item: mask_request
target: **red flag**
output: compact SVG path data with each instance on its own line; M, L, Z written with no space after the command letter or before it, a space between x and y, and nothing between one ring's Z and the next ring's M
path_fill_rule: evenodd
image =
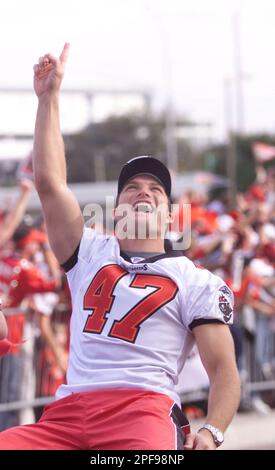
M257 142L255 142L252 146L252 148L255 160L260 163L265 163L263 162L271 161L274 157L275 159L275 146L269 144Z

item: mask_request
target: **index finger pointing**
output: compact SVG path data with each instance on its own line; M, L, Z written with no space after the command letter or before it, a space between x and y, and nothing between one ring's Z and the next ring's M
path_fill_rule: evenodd
M69 43L65 43L65 44L62 51L60 56L60 60L63 65L65 65L66 62L68 58L69 53L70 45Z

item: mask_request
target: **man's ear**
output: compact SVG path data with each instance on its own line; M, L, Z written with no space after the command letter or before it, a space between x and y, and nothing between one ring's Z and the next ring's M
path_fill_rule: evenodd
M171 228L175 219L176 216L174 212L170 211L169 212L167 216L167 224L168 230L171 230Z
M170 226L174 221L175 219L175 215L176 216L174 212L170 211L169 210L168 217L168 222Z

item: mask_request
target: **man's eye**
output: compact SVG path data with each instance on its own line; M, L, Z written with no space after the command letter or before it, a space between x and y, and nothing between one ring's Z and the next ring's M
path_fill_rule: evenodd
M153 187L152 190L162 192L161 188L159 187Z

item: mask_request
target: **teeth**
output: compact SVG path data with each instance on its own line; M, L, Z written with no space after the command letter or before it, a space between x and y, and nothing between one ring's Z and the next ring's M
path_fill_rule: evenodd
M153 210L152 206L149 203L143 202L139 203L138 203L134 206L134 210L137 212L143 212L147 213L150 212L150 214Z

